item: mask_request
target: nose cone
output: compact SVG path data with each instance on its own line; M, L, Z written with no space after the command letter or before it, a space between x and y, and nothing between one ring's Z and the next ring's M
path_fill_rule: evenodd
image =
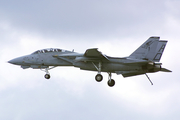
M20 58L16 58L9 61L7 62L9 63L17 65L21 65L23 60L22 57L18 57Z

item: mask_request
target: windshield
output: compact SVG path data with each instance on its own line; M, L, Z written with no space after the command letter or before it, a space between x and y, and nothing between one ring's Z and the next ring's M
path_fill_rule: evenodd
M33 54L43 53L56 52L66 52L66 50L59 49L55 48L50 48L46 49L38 50L32 53Z

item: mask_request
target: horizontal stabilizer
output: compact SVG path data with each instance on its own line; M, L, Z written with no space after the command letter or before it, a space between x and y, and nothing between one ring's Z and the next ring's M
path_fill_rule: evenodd
M123 77L129 77L139 75L146 74L143 72L130 72L128 73L122 74Z
M161 68L161 71L164 72L172 72L172 71L165 68Z

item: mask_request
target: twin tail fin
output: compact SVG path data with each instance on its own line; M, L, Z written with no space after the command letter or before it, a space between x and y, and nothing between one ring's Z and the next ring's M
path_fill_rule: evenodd
M155 62L159 62L166 46L167 42L168 41L162 40L160 40L160 37L151 37L145 42L137 49L129 56L130 58L139 59L147 60Z

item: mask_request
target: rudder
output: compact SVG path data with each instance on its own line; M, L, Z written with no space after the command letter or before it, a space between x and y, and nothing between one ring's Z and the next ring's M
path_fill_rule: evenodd
M158 44L155 55L154 56L152 61L157 62L159 62L161 58L167 43L167 41L163 41L165 40L161 41L163 40L159 41Z

